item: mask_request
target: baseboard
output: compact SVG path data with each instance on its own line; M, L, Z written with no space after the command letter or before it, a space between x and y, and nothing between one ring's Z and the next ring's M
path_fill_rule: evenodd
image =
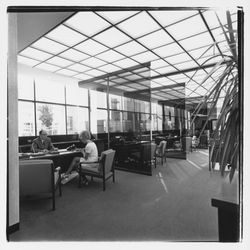
M13 225L8 227L7 230L7 235L11 234L19 230L20 223L17 223Z

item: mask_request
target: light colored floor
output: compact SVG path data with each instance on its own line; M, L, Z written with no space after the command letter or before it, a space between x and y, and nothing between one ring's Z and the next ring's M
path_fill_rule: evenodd
M77 178L63 186L63 196L56 199L56 211L50 211L51 203L45 200L33 202L28 202L21 204L20 217L20 230L10 236L10 241L111 241L199 241L218 241L217 216L217 209L211 206L211 198L217 194L222 179L218 172L211 173L208 169L208 150L200 150L189 154L186 160L168 158L166 163L162 165L158 164L157 169L153 168L153 176L148 176L121 171L116 171L116 183L108 182L106 192L102 192L102 186L99 180L90 183L88 187L77 188Z

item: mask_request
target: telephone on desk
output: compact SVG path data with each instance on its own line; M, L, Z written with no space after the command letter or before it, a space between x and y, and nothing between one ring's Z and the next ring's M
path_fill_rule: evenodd
M65 149L68 151L72 151L76 149L76 148L75 144L73 144Z

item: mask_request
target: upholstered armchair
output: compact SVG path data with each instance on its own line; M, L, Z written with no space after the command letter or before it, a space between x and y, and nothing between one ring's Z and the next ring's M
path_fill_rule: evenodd
M163 164L164 160L166 163L166 156L165 151L167 143L165 140L162 140L159 145L158 145L156 149L155 156L156 160L155 163L156 165L157 158L161 158L161 164Z
M59 188L59 195L62 196L61 185L61 171L60 167L55 168L52 160L44 159L32 159L28 160L19 160L19 189L20 197L31 196L35 196L41 194L48 194L52 199L52 210L55 210L55 193L57 188Z
M91 176L92 180L94 177L102 179L103 185L103 191L105 191L105 183L108 179L112 177L113 178L113 182L115 182L114 160L115 154L115 150L109 149L110 150L103 151L97 163L92 163L84 162L79 164L78 172L79 174L79 179L78 186L81 187L82 181L82 177L83 175L87 176Z

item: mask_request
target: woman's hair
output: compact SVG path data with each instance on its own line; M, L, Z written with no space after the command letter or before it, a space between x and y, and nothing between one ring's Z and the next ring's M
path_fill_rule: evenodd
M84 138L88 140L92 139L91 138L90 132L88 131L83 131L79 134L79 138Z

